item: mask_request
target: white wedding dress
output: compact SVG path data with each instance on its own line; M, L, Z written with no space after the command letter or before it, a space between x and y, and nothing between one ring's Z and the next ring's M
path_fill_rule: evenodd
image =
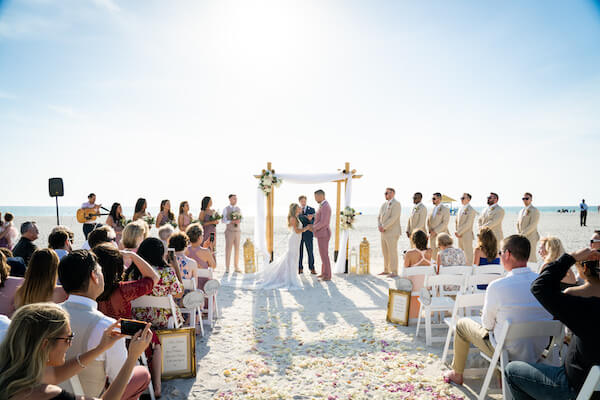
M259 272L255 274L245 274L243 278L243 282L240 284L234 280L226 280L225 277L221 283L226 286L232 286L244 289L259 290L281 289L294 290L302 289L303 286L298 274L299 262L299 255L301 239L301 234L295 232L292 228L288 240L288 248L286 253L265 267L264 271ZM299 228L302 228L300 223Z

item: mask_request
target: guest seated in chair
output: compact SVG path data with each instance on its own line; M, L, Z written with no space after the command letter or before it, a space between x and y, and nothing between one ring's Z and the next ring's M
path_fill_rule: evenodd
M164 255L164 247L160 239L151 237L144 240L140 245L137 254L149 264L153 267L160 277L158 283L154 286L150 295L162 297L170 294L174 297L181 297L183 294L183 288L180 271L176 262L171 263L170 265L165 262ZM183 322L183 317L178 307L176 310L176 315L173 315L171 309L159 308L146 307L142 308L133 308L132 313L135 319L150 322L154 328L160 329L164 329L168 327L169 317L177 318L179 322ZM133 264L126 270L125 275L128 280L139 280L142 276L140 270Z
M474 251L474 265L478 266L489 265L500 265L500 258L498 255L498 242L493 232L490 228L485 227L481 228L477 236L478 240L478 244Z
M538 252L542 259L543 263L538 273L540 273L552 262L556 261L559 257L565 253L565 251L561 241L558 237L550 236L540 238L539 245L539 250ZM567 271L565 276L561 281L561 289L564 290L577 284L577 280L573 271L573 267Z
M414 231L411 236L411 245L414 247L404 253L404 268L419 266L432 266L432 258L433 250L427 247L428 241L428 237L425 231L419 229ZM411 297L410 313L409 318L410 319L418 318L418 313L420 304L418 301L418 295L416 295ZM412 292L417 292L424 286L424 276L409 276L408 278L413 284Z
M22 307L15 313L0 347L0 399L56 400L74 400L79 397L57 385L93 367L97 359L117 344L125 340L118 330L118 322L108 325L104 330L99 332L98 343L73 357L69 353L76 345L77 337L70 322L70 315L57 305L50 303L37 303ZM132 371L135 378L137 359L147 346L152 337L149 325L133 336L129 352L112 382L102 393L94 396L107 400L118 400L132 397L128 393L128 384ZM83 387L86 392L90 389L82 382Z
M191 225L186 229L186 234L191 242L184 254L195 260L199 268L211 268L214 270L216 263L214 257L213 243L210 242L210 238L205 240L202 244L203 236L202 228L196 223Z
M463 250L453 247L453 239L448 233L439 233L436 239L438 249L437 260L437 265L438 273L440 272L441 268L451 266L466 266L466 258Z
M59 260L57 254L51 249L39 249L34 252L30 260L23 283L17 290L15 294L14 303L16 309L25 305L34 303L47 302L61 303L67 299L67 295L61 286L57 286L58 268Z
M67 231L60 229L51 233L48 238L48 247L53 250L54 250L57 255L59 260L71 251L72 251L72 246L71 248L72 240Z
M600 254L597 250L587 248L568 254L564 254L557 260L547 265L531 286L531 292L550 313L572 331L572 338L563 361L563 365L559 367L542 364L515 361L508 364L504 371L509 388L515 400L530 399L551 399L564 400L576 398L592 366L600 364L600 342L598 338L598 325L593 315L600 306L600 269L598 265ZM586 282L583 286L570 288L562 292L561 283L567 272L575 262L579 272Z
M103 332L115 323L114 319L106 316L98 310L96 299L104 292L104 279L101 267L98 265L96 256L92 252L85 250L76 250L63 258L59 264L59 278L70 297L60 306L69 313L70 327L74 335L72 339L72 345L67 351L67 358L75 358L80 354L93 349L102 341ZM105 352L92 360L87 364L85 369L80 370L77 374L87 397L98 397L104 391L107 378L112 383L116 383L121 368L129 363L129 359L124 338L121 338ZM150 379L150 372L144 366L135 366L122 399L137 399L148 386ZM63 388L72 391L70 383L62 383ZM67 337L57 335L63 332L55 332L54 337Z
M531 249L529 240L525 237L520 235L512 235L504 239L501 254L501 262L508 274L490 283L487 289L481 318L483 326L469 318L461 318L457 323L454 339L454 358L452 364L452 370L443 377L445 381L463 385L463 376L470 345L474 345L488 356L492 357L494 350L489 337L491 330L498 338L505 322L509 320L514 323L521 322L548 320L552 317L535 298L529 289L537 274L530 270L527 265ZM505 347L511 360L536 361L542 353L548 342L548 338L537 338L530 340L521 340L513 342L505 342Z

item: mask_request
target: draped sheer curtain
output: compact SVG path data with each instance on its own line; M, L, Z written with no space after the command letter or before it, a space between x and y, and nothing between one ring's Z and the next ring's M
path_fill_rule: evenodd
M301 184L316 184L330 182L338 180L348 179L345 192L344 201L344 207L351 207L352 179L352 174L346 174L339 172L331 174L296 174L276 173L275 175L282 180L282 184L292 183ZM256 216L254 234L254 240L257 250L261 255L265 264L269 263L269 256L266 246L266 196L260 188L257 188L256 209ZM346 248L349 235L348 231L344 230L342 236L342 243L336 264L333 268L333 273L343 273L345 270L346 254ZM335 218L334 209L331 214Z

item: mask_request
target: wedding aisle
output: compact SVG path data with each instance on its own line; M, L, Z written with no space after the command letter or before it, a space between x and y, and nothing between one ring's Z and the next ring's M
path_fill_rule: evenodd
M320 282L306 274L301 277L306 289L295 291L251 291L224 287L220 288L219 299L223 315L212 332L208 329L205 338L197 338L197 355L198 373L196 379L163 382L163 393L167 398L222 399L306 399L313 398L336 399L410 398L415 399L457 399L474 397L470 391L442 383L440 360L442 343L426 349L423 339L414 340L414 326L399 327L386 323L387 290L391 281L373 276L335 276L331 282Z

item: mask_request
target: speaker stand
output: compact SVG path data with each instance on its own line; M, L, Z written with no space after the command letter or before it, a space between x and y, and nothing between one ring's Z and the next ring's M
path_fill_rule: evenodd
M58 200L58 196L55 196L56 204L56 213L57 221L57 225L60 225L59 218L59 213Z

